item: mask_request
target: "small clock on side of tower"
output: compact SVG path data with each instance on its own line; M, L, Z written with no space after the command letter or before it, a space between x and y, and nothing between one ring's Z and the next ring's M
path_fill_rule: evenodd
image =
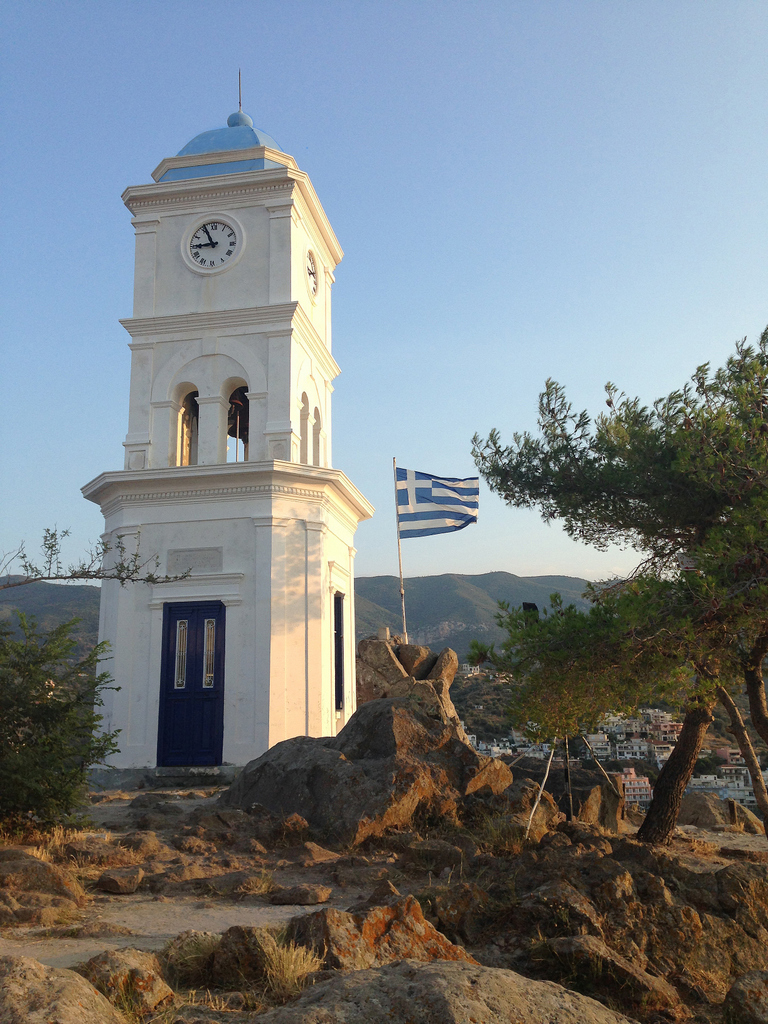
M318 292L318 276L317 261L312 249L307 249L306 266L307 284L310 295L314 301Z

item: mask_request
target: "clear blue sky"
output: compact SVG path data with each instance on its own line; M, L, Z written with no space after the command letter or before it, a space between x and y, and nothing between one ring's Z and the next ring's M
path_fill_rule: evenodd
M503 436L535 426L536 398L548 375L564 383L575 405L599 412L607 379L648 401L682 384L699 362L721 363L744 334L754 340L768 320L768 3L745 0L454 2L293 2L32 2L6 4L2 15L3 353L0 386L2 477L0 551L25 538L33 547L46 525L71 526L73 556L102 530L99 510L81 497L79 487L105 469L122 468L129 377L128 336L116 321L131 314L133 234L120 194L201 131L221 126L237 104L237 68L243 67L244 109L309 173L346 253L334 291L334 354L342 368L334 398L334 460L378 507L376 517L358 530L358 575L396 572L391 463L443 475L471 475L470 437L498 426ZM482 486L479 524L459 533L403 543L406 575L504 570L520 574L563 573L598 578L633 565L632 552L596 553L539 522L537 515L510 510Z

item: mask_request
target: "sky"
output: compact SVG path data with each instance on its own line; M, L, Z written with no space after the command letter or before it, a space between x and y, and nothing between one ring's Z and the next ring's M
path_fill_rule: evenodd
M37 544L46 526L72 530L65 553L73 559L98 538L104 521L79 488L103 471L122 468L128 404L129 338L117 320L131 315L134 233L120 195L127 185L148 182L155 166L202 131L222 126L237 104L237 70L242 68L244 110L308 172L344 250L333 294L333 353L342 371L334 386L333 459L378 509L356 534L358 576L397 573L392 464L444 476L474 476L471 436L536 429L537 396L550 376L563 384L574 407L600 413L607 380L648 402L682 385L700 363L722 364L740 337L756 340L768 320L768 3L730 0L609 0L440 0L251 0L247 2L27 0L4 6L2 80L2 357L0 373L0 552ZM402 543L405 576L502 570L521 575L565 574L597 579L630 571L637 552L589 549L530 511L510 509L481 483L479 523L460 532Z

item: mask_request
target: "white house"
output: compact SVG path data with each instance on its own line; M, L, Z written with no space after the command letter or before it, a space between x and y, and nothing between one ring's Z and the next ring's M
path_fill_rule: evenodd
M133 317L121 321L131 339L130 409L123 470L105 472L82 488L86 498L100 504L113 559L119 537L130 552L137 543L143 556L158 555L161 574L189 576L162 585L102 586L99 638L111 643L113 659L109 667L120 690L107 694L105 728L121 730L114 767L241 765L288 736L336 734L355 710L354 647L354 533L359 522L372 516L373 507L340 470L332 468L331 397L338 368L331 351L331 288L342 251L308 176L240 111L229 118L226 127L202 133L154 170L152 183L127 188L122 198L132 215L136 238Z

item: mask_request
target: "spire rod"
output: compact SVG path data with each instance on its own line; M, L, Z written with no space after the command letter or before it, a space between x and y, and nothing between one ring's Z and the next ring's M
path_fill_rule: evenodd
M241 76L241 71L239 68L238 73L238 82L239 104L239 111L242 111L242 99Z

